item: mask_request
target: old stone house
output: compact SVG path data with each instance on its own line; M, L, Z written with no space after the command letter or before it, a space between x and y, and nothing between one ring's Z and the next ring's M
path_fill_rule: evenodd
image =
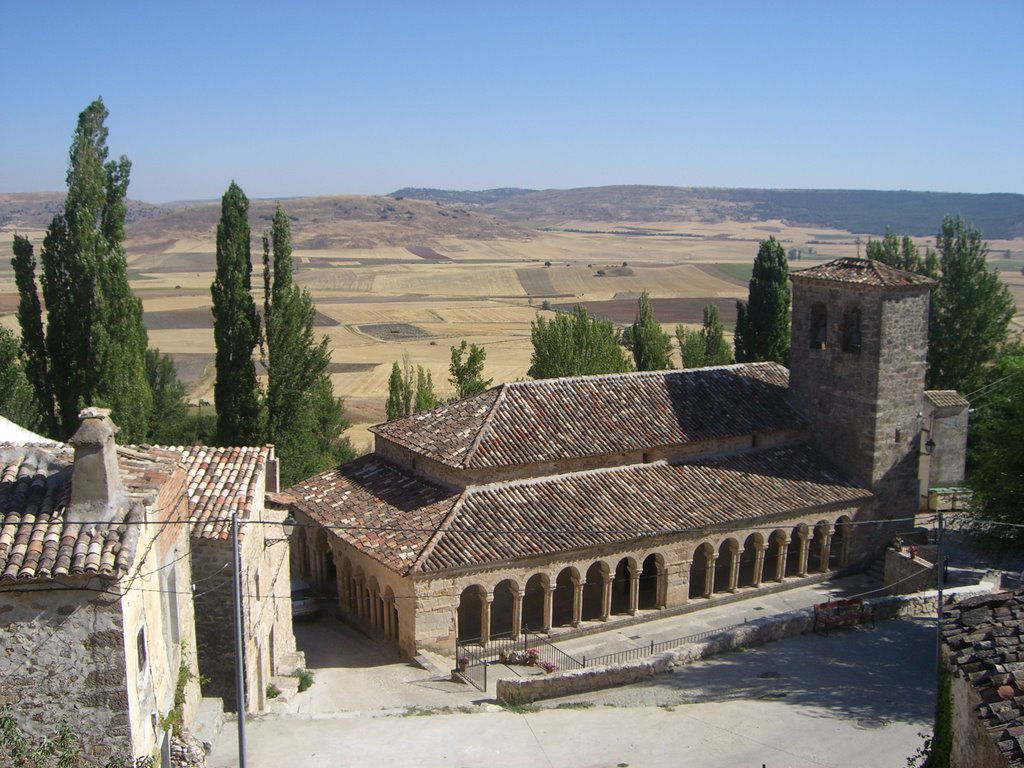
M107 411L87 408L80 428L70 442L74 452L62 445L0 445L0 675L0 703L11 704L22 729L30 736L52 736L56 721L64 717L80 737L87 764L103 764L111 757L168 757L170 736L166 719L175 708L176 691L182 696L180 714L187 725L197 704L195 621L190 592L189 535L186 478L177 452L164 449L117 447Z
M918 502L930 280L867 260L842 259L793 274L792 364L756 363L701 369L512 382L437 409L377 426L374 453L288 489L302 532L293 542L294 567L328 592L337 590L339 615L411 655L424 648L452 655L457 641L531 630L547 632L710 604L743 592L781 588L845 568L862 567L913 518ZM936 462L955 445L935 447Z
M1024 592L1019 591L972 596L959 601L954 598L947 608L947 617L942 626L943 647L951 678L950 693L952 700L952 765L956 768L1021 768L1024 764L1024 617Z
M238 515L242 594L243 632L246 711L259 712L266 708L266 690L273 677L292 673L304 664L302 654L296 651L291 619L289 547L281 525L286 512L269 510L265 504L266 493L277 491L278 466L273 447L217 447L195 446L182 449L182 463L186 472L191 531L192 568L197 629L199 671L203 674L203 694L222 698L227 709L238 711L236 690L233 585L235 574L231 535L232 515Z

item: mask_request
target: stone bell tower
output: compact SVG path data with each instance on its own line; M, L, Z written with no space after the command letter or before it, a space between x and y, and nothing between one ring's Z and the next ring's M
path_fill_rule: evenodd
M913 516L917 505L918 444L926 368L929 296L933 280L867 259L844 258L791 274L793 293L789 392L792 404L810 420L813 444L823 457L875 494L873 514L880 519Z

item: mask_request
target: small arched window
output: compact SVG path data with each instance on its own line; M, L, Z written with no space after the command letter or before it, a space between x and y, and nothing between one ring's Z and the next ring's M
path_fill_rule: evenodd
M810 324L809 344L811 349L825 349L827 340L827 308L825 304L821 302L814 302L811 307Z
M861 350L861 311L859 307L854 306L846 308L843 318L843 342L842 347L844 352L858 354Z

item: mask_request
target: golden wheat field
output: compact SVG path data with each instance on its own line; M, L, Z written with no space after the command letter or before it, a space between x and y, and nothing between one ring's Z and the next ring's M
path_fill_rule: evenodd
M357 448L370 448L368 426L383 420L391 364L407 355L411 363L429 370L441 398L453 394L447 379L451 347L463 339L486 347L485 375L497 383L526 377L531 355L530 324L543 308L585 302L591 310L628 323L640 292L649 291L665 330L672 332L677 322L700 323L700 308L711 299L728 309L733 299L746 297L746 285L737 266L752 263L760 240L773 235L787 246L805 249L794 269L826 259L859 254L856 234L790 226L780 222L732 222L596 223L560 221L558 231L538 231L516 239L434 238L423 247L295 248L295 279L310 290L318 305L317 330L329 337L332 354L331 376L337 393L344 397L353 426L349 434ZM212 400L214 346L209 291L215 263L213 234L189 233L154 244L153 236L134 242L129 229L128 262L132 286L143 302L151 345L173 356L194 400ZM10 234L5 232L0 247L0 324L16 329L16 296L10 269ZM258 306L262 303L259 245L253 236L253 290ZM1019 273L1003 272L1019 306L1024 306L1024 278ZM992 248L1021 248L1019 243L992 243ZM22 232L38 244L43 232ZM621 234L631 230L644 230L643 237Z

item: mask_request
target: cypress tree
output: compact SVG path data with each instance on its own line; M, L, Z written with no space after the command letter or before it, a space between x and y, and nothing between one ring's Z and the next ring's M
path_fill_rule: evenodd
M749 284L748 303L737 301L737 320L735 336L735 357L738 362L774 361L788 365L790 336L789 327L789 310L791 298L791 288L788 282L788 265L785 250L774 237L761 242L753 267L753 274Z
M217 415L217 441L222 445L254 445L261 442L260 407L256 373L252 355L259 341L259 320L250 291L251 271L250 230L248 220L248 199L233 180L222 198L222 211L217 230L215 279L211 287L216 351L216 379L214 392Z

